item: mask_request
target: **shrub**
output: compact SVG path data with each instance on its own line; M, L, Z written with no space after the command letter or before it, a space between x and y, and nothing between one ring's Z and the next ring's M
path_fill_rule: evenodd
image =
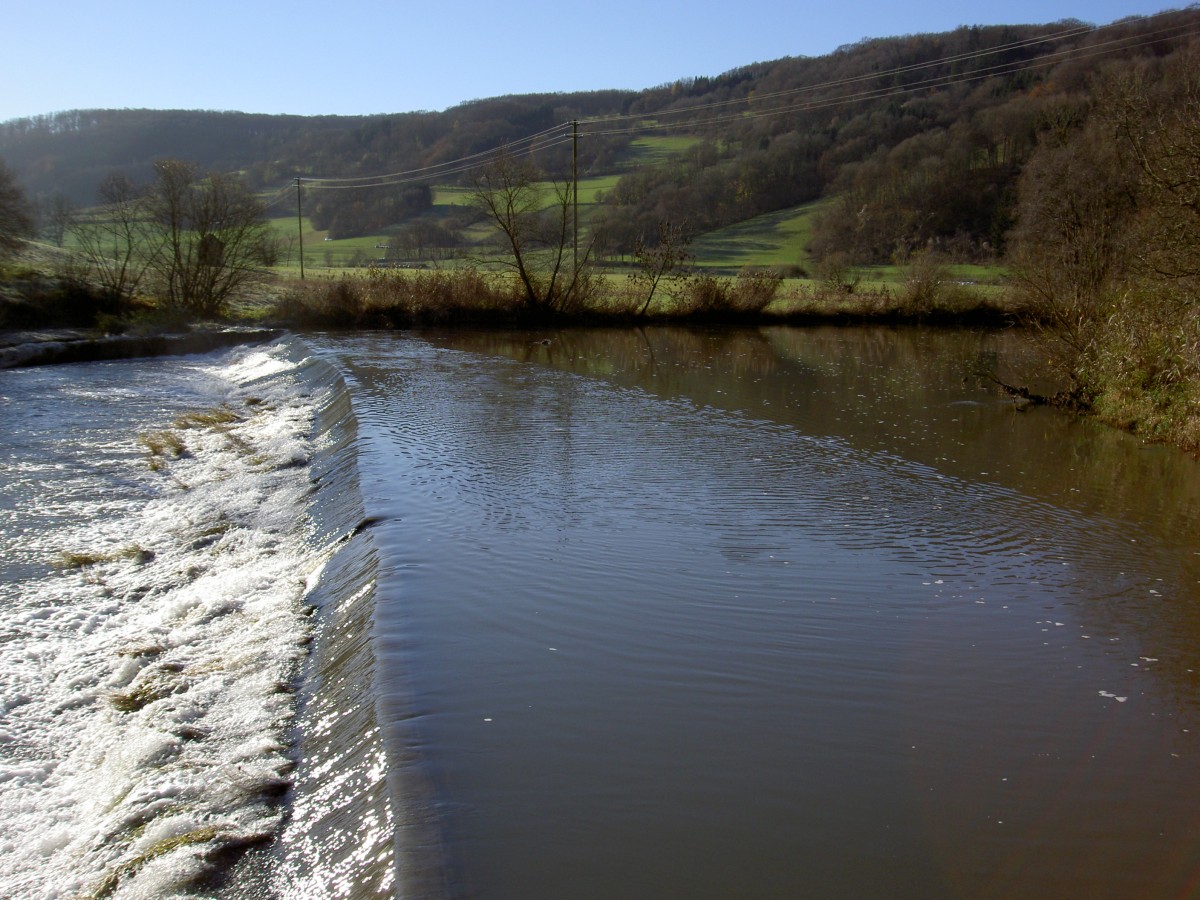
M1108 319L1079 358L1076 374L1096 413L1107 421L1155 439L1169 440L1190 449L1200 448L1200 312L1189 302L1186 291L1162 284L1152 289L1127 289L1111 300L1107 307Z
M295 286L271 309L274 317L301 327L353 327L390 328L424 324L489 321L514 317L522 307L523 298L510 280L501 277L489 278L473 268L408 272L371 270L364 276L345 276L338 281Z
M921 317L936 313L953 315L979 305L979 301L968 287L955 281L944 258L935 252L921 252L910 257L904 269L903 289L899 297L898 312L903 315Z
M759 270L753 271L748 270L741 273L732 281L710 275L701 275L689 280L676 297L678 313L702 317L747 316L762 312L775 298L783 277L777 273Z
M777 295L783 276L777 272L757 270L745 270L740 273L733 286L731 293L731 302L736 312L746 314L761 312L771 304Z

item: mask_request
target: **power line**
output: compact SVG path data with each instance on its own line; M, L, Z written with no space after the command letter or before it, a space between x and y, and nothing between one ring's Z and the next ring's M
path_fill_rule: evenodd
M290 200L293 196L294 184L289 184L275 191L269 198L262 201L264 208L270 208L286 200Z
M328 183L322 180L312 181L301 178L302 183L307 187L322 190L339 190L369 188L428 182L432 180L459 174L486 166L502 154L506 154L511 158L524 158L540 152L570 143L572 139L570 133L564 132L563 137L518 151L513 151L503 146L464 158L391 175L373 176L374 180L357 183Z
M910 84L883 86L841 95L798 100L806 95L919 72L946 65L971 61L1063 40L1106 32L1129 25L1124 21L1096 27L1083 25L996 46L855 76L791 88L760 95L712 102L699 101L694 105L639 115L604 116L579 121L577 136L592 137L645 134L682 127L701 127L835 107L890 96L897 96L993 78L1022 71L1041 69L1069 60L1084 60L1122 50L1136 49L1169 37L1190 37L1200 33L1200 23L1194 21L1164 26L1153 31L1117 37L1085 47L1070 47L1027 60L999 62L973 72L931 76ZM501 154L518 159L574 142L573 123L566 122L492 149L404 171L370 176L328 177L298 176L295 183L316 190L367 189L426 182L464 173L487 165ZM621 122L629 125L600 130L586 127ZM793 101L770 109L756 109L777 100ZM1146 17L1149 22L1179 11L1169 11ZM696 113L710 113L723 109L730 111L695 119ZM286 186L280 193L289 196L293 186ZM282 199L277 194L268 206Z
M830 89L905 73L993 55L1015 49L1022 49L1064 38L1095 32L1089 25L985 49L963 53L926 62L895 67L886 70L777 91L755 97L755 101L761 101ZM733 106L746 103L749 98L741 97L734 99L704 103L700 100L695 106L659 112L655 115L682 115L694 110ZM628 115L601 117L585 120L583 124L627 120Z
M823 90L893 77L900 74L932 68L948 62L982 58L1000 52L1003 48L953 56L927 63L898 67L873 73L755 96L703 104L638 116L603 117L584 121L581 125L622 121L639 124L626 128L584 132L589 135L611 135L676 128L682 125L702 126L782 114L802 109L809 110L845 105L863 100L903 94L1051 66L1069 59L1086 59L1124 49L1135 49L1168 37L1194 36L1200 32L1200 25L1192 23L1161 28L1151 33L1116 38L1090 47L1065 49L1033 59L999 63L975 72L937 76L907 85L886 86L834 97L827 97L756 112L739 112L674 122L660 121L669 116L682 117L725 107L759 105L780 98L790 98ZM1007 48L1031 45L1045 41L1032 40L1003 46ZM1085 33L1075 30L1058 34L1071 36ZM654 123L645 123L646 115L654 115Z
M310 188L325 189L368 187L412 182L453 174L484 164L504 149L514 156L524 156L561 144L570 138L570 123L564 123L518 140L503 148L494 148L456 159L399 172L372 176L342 177L301 177L301 181ZM530 144L525 150L514 149L522 144Z

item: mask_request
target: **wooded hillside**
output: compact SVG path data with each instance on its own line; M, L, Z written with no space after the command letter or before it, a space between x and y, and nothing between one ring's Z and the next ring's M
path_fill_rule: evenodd
M786 58L643 90L514 96L468 102L445 111L347 117L268 116L233 112L126 110L73 111L0 123L0 153L34 201L45 205L64 198L77 207L92 205L101 180L114 172L145 182L160 158L184 159L205 170L238 173L252 190L283 188L298 176L340 178L419 170L462 160L578 120L578 168L589 176L619 176L591 224L606 252L626 252L668 220L698 233L824 197L830 198L814 232L812 249L818 257L841 255L856 263L886 262L918 248L941 248L959 257L992 258L1002 251L1013 223L1020 174L1045 131L1072 127L1087 117L1099 75L1134 62L1166 57L1200 34L1200 10L1190 9L1098 27L1072 21L1043 25L963 27L951 32L865 40L818 58ZM341 236L370 233L421 214L429 205L428 186L408 184L386 188L319 192L308 210L318 227ZM633 138L647 133L685 138L677 155L631 169L625 152ZM550 174L564 176L571 165L571 144L560 140L538 154L537 163Z

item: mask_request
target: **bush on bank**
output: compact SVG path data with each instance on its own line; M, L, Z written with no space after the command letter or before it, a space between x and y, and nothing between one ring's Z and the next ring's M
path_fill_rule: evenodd
M642 321L673 322L923 322L953 324L1004 324L1012 321L1014 311L1005 297L984 295L949 280L940 269L930 269L895 292L884 288L864 289L857 285L793 284L786 286L780 273L749 270L731 278L696 272L676 279L669 290L663 290L648 309L636 283L627 279L581 278L578 295L563 309L531 311L518 285L508 277L467 269L414 271L370 270L365 274L292 283L273 306L268 316L278 323L300 328L399 328L430 325L543 324L546 320L632 324Z
M1161 285L1152 291L1144 285L1131 287L1115 296L1105 306L1103 327L1096 327L1094 338L1078 357L1076 376L1092 412L1102 420L1151 440L1169 442L1195 452L1200 450L1200 311L1186 292Z

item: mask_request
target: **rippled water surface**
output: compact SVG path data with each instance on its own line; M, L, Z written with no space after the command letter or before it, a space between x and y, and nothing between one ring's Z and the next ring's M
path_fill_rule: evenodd
M1200 876L1200 648L1200 475L1192 459L1046 410L1018 411L976 376L1031 357L1014 337L911 331L786 330L646 331L339 337L313 341L347 376L359 420L361 484L381 562L377 617L385 692L381 711L389 744L419 758L429 784L396 775L393 793L441 824L440 848L453 896L489 898L734 897L1113 897L1186 895Z

